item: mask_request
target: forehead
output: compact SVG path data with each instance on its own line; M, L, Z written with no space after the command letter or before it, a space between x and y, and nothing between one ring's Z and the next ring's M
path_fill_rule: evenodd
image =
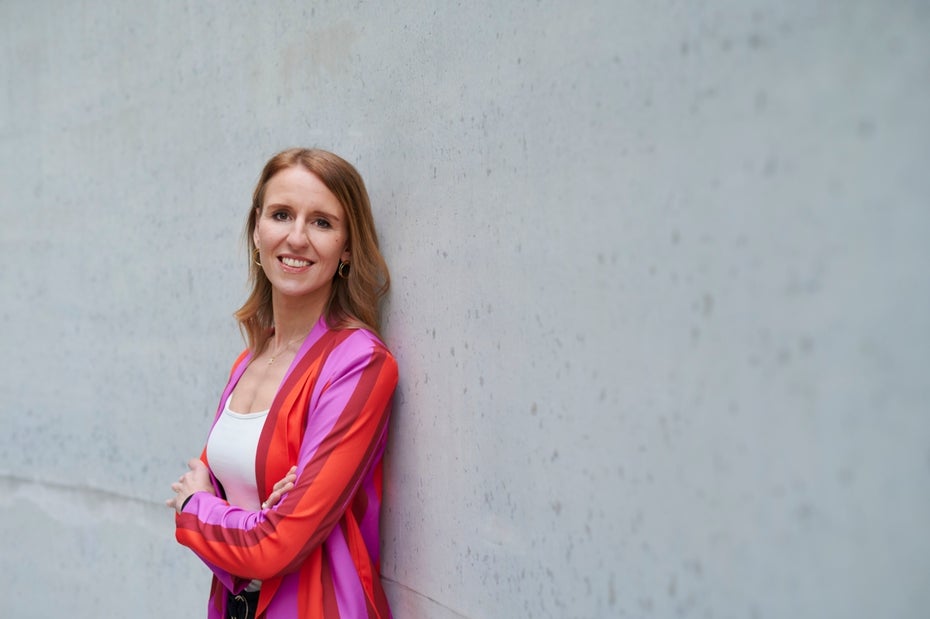
M289 206L295 208L307 208L331 210L335 209L340 215L343 210L338 199L316 175L301 166L291 166L280 171L270 178L266 185L262 207L274 204Z

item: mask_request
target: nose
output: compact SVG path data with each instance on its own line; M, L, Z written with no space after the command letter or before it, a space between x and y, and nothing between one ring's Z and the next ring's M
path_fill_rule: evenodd
M287 236L288 243L295 248L299 248L306 247L309 243L309 239L305 222L298 218L294 220L294 222Z

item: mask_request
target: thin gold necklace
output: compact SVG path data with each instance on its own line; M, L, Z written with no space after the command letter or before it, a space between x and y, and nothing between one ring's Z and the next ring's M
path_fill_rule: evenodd
M277 352L271 355L267 365L272 365L277 357L289 349L293 344L306 338L307 334L304 334L286 343L284 347Z

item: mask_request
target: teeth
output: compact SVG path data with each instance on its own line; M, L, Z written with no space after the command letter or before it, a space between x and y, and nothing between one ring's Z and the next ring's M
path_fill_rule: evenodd
M286 257L282 257L281 260L285 265L293 267L301 267L310 266L311 262L310 261L302 260Z

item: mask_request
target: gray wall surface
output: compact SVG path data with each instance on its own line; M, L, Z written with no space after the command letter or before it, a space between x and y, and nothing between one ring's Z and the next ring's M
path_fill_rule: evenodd
M197 559L174 542L167 486L200 450L229 367L243 344L230 314L245 297L246 259L241 236L253 183L269 155L292 144L326 147L355 162L368 183L393 280L385 332L402 368L385 479L383 573L397 618L732 617L736 618L925 617L930 603L930 121L930 5L921 1L529 2L165 2L3 0L0 4L0 208L2 214L0 434L0 615L14 617L203 617L209 576Z

